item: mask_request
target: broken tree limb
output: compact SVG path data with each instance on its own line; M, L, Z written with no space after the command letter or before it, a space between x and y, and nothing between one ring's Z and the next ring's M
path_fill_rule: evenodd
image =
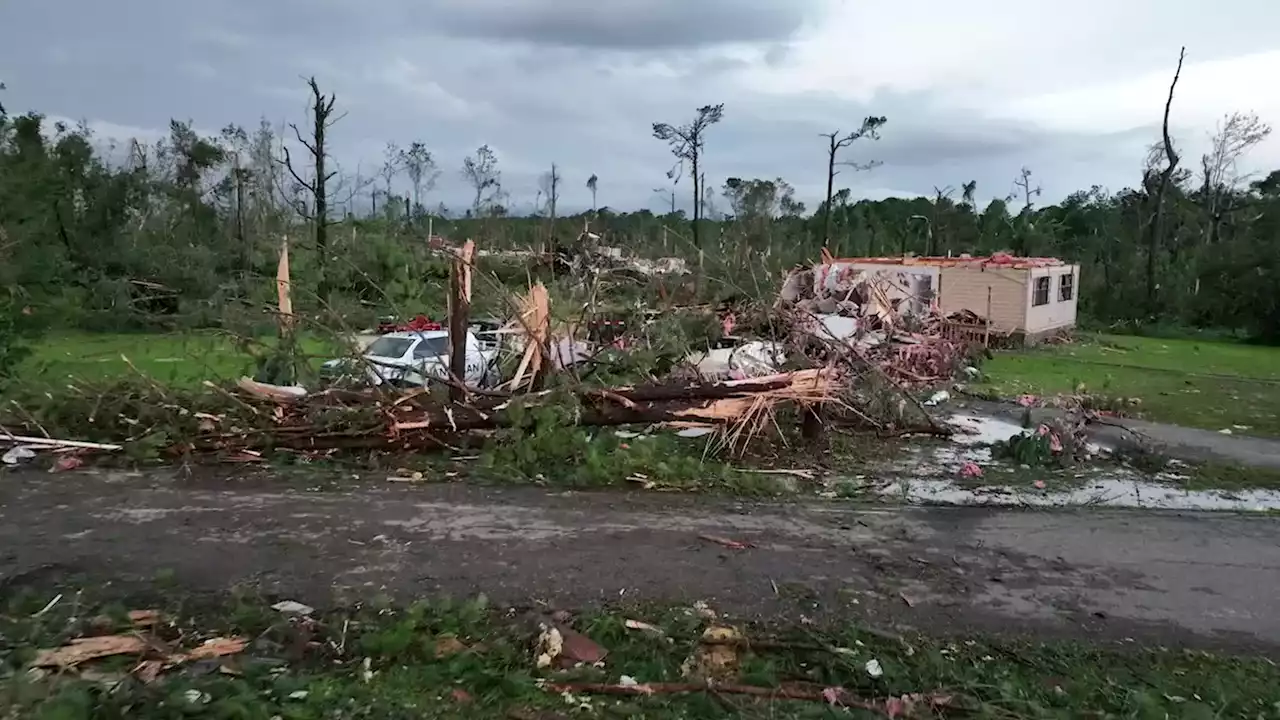
M427 404L425 395L407 395L402 403L383 403L370 396L368 421L339 431L326 430L305 421L309 415L307 403L291 405L291 416L275 428L230 433L209 433L193 442L194 450L257 450L272 447L313 450L335 447L438 447L441 443L436 435L509 427L527 421L528 413L512 411L515 407L526 408L559 401L556 395L548 392L522 396L518 399L478 397L468 404ZM610 425L689 421L721 425L748 420L761 407L790 402L817 403L828 401L833 382L827 370L812 369L757 380L687 386L658 391L654 388L583 389L576 394L582 407L575 420L582 425L606 426ZM647 400L645 395L666 395L665 399Z
M120 445L57 439L44 437L19 436L5 433L0 435L0 441L7 441L15 444L37 446L52 448L87 449L110 451L118 451L122 449Z
M468 334L467 328L470 310L471 290L471 269L475 248L474 241L467 240L453 261L450 278L449 317L450 374L454 378L464 378L466 373L466 341ZM465 397L466 387L452 384L449 388L449 397L452 402L461 402Z
M291 279L287 236L282 236L277 272L278 309L279 315L280 335L284 336L292 326L294 318L291 297Z

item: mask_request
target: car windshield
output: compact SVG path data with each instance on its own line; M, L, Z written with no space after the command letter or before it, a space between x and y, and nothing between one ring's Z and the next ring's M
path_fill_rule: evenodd
M366 355L381 357L394 358L402 357L409 347L413 340L407 338L382 336L369 345L365 352Z
M447 336L424 338L414 349L414 359L433 358L449 354L449 341Z

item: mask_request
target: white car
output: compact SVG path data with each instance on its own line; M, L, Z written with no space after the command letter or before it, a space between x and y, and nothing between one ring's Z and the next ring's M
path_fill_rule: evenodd
M423 386L432 378L447 379L450 361L449 334L447 330L393 332L380 336L364 349L361 364L369 382L375 385L386 383L408 386ZM466 338L466 361L464 382L470 386L489 387L500 382L498 363L498 348L496 343L483 343L474 332L468 331ZM350 376L360 371L350 359L336 359L323 363L321 373L327 377Z

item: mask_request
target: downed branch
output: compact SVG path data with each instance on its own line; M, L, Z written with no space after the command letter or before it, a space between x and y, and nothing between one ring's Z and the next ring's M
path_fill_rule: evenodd
M190 440L190 449L202 451L235 450L258 450L275 447L309 450L335 448L419 448L440 446L440 435L517 426L528 421L528 409L564 402L562 393L541 392L514 398L477 397L471 404L442 404L417 391L394 400L372 393L358 395L345 391L340 395L331 391L289 400L286 411L273 423L250 430L202 432ZM811 369L746 380L678 386L626 387L569 391L569 396L581 410L573 415L577 424L602 426L639 423L690 422L721 424L744 422L759 414L760 408L789 403L818 404L831 400L836 382L835 373L826 369ZM336 416L359 422L325 424L319 421ZM255 392L249 402L272 402Z
M558 683L545 685L547 690L558 693L586 693L631 696L649 696L661 694L685 694L703 692L745 695L770 699L809 701L862 709L891 718L908 717L919 707L934 709L946 708L952 704L954 696L940 693L926 694L912 694L881 699L863 699L841 687L826 687L810 685L786 684L774 687L721 683L676 683L660 682L635 684L583 683Z
M119 655L145 655L162 647L162 643L139 634L127 634L73 638L67 644L57 648L39 650L32 664L35 667L68 669L92 660ZM219 637L210 639L189 651L183 652L166 653L157 662L159 667L169 667L190 661L210 659L242 652L247 645L247 639Z

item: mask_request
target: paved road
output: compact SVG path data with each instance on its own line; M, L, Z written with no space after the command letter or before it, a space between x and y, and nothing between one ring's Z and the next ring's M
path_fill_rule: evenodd
M977 629L1116 639L1128 637L1274 651L1280 647L1280 613L1272 612L1280 590L1280 521L1265 517L1089 511L1036 512L970 508L877 509L837 503L758 504L654 493L560 493L537 490L383 484L317 490L274 479L180 478L172 475L0 473L0 587L75 581L111 581L119 591L143 590L163 571L194 592L219 592L238 584L316 604L385 592L402 598L484 592L499 602L526 603L535 598L570 607L620 600L705 601L741 616L857 616L879 626L947 631ZM752 543L754 548L734 551L698 536L714 535Z

